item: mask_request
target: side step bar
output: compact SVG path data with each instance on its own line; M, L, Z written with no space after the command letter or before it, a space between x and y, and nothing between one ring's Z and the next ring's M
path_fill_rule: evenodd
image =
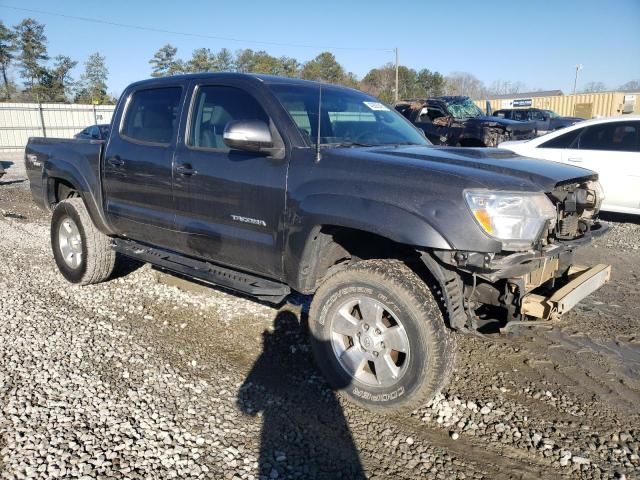
M119 239L114 239L112 245L115 251L138 260L158 266L177 273L193 277L206 282L250 295L264 301L276 304L280 303L291 291L287 285L249 274L222 267L208 262L183 256L177 253L155 247L151 247L131 240Z

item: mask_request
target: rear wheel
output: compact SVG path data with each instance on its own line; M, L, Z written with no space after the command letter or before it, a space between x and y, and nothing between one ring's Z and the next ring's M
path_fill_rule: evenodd
M373 410L393 412L413 410L428 402L448 381L454 366L455 348L453 336L445 326L442 313L435 298L422 280L403 263L392 260L374 260L360 262L328 278L317 291L310 309L310 325L314 355L318 366L332 385L354 402Z
M69 198L58 203L53 212L51 222L51 239L54 258L59 270L65 279L72 283L84 285L98 283L109 278L114 268L116 260L116 254L111 247L109 237L105 235L96 228L81 198Z

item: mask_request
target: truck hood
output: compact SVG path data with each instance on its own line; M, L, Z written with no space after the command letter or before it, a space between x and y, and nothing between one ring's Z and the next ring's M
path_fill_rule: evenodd
M574 117L560 117L558 118L554 118L550 120L550 125L555 128L560 128L572 125L576 123L585 120L580 118Z
M493 188L503 190L530 191L541 191L550 192L559 184L598 178L597 173L580 167L520 156L510 151L496 148L462 148L427 146L403 146L399 147L374 147L349 149L350 154L371 160L394 163L397 169L407 168L407 175L420 175L413 169L419 169L435 180L438 176L442 179L453 176L456 184L469 188Z

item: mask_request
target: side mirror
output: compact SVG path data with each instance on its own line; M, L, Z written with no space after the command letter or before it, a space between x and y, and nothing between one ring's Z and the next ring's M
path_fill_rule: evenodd
M258 120L240 120L236 121L230 121L226 126L223 133L223 140L226 145L231 148L245 151L270 153L274 146L273 139L269 127L265 122Z

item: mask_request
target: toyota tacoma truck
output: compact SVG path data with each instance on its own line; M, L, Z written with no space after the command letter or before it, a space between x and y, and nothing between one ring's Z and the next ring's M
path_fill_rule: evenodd
M311 345L318 366L332 385L357 404L381 412L409 411L422 405L447 384L454 368L456 332L481 334L490 319L506 329L519 324L552 323L609 279L609 265L576 266L572 254L607 229L597 218L603 196L596 173L578 167L519 157L505 150L434 147L403 115L364 93L339 86L261 75L239 74L197 74L145 80L128 86L117 105L107 141L30 138L24 154L34 200L51 212L52 257L65 280L82 285L108 280L121 254L176 273L277 304L293 293L311 297L308 315Z
M485 115L482 111L470 98L463 96L442 96L427 99L396 103L395 108L417 127L422 130L430 141L436 145L443 145L467 147L495 147L504 141L530 139L536 137L535 124L531 122L516 121L498 117Z

